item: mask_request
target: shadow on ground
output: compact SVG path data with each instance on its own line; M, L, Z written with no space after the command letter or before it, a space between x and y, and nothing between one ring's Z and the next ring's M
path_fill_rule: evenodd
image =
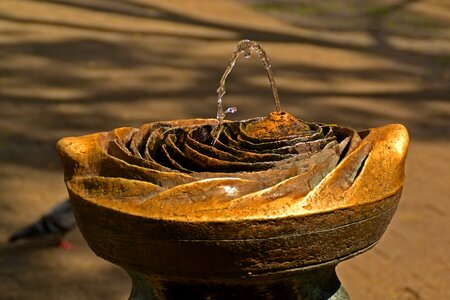
M350 10L353 14L329 18L329 11L339 11L308 2L286 14L286 4L246 1L258 10L288 19L291 26L270 28L262 23L260 28L233 23L218 16L203 17L201 13L172 8L155 1L62 1L24 1L19 5L13 1L3 1L0 16L2 35L0 42L0 163L16 168L19 175L30 170L57 173L59 164L54 148L56 141L63 136L85 134L125 126L137 126L155 120L215 116L215 89L237 40L248 38L260 41L266 48L275 70L283 109L308 120L344 123L360 129L390 123L405 123L415 141L448 141L450 130L450 61L448 40L450 20L434 20L430 24L429 17L409 8L421 1L401 1L394 4L368 3L369 12ZM273 105L263 69L254 58L248 62L240 61L229 79L228 92L224 99L226 106L238 106L240 112L232 118L246 118L267 114ZM5 247L0 254L1 273L13 290L21 280L33 288L50 284L45 277L20 278L22 268L50 269L63 263L65 254L52 251L54 257L43 249ZM86 267L60 276L51 285L75 284L84 289L97 289L100 283L109 286L123 277L115 268L99 268L94 272ZM19 225L14 216L12 201L2 205L5 216L2 221L3 233ZM6 183L16 171L0 172L1 197L6 199L20 193L20 189L14 190ZM45 265L47 257L53 265ZM346 16L345 24L338 22ZM400 16L398 23L392 20Z
M16 245L0 245L0 260L2 280L2 285L9 288L1 288L2 294L2 299L30 299L30 297L52 299L92 299L93 294L89 291L95 290L95 299L125 299L128 295L124 287L128 284L130 290L131 282L126 274L117 267L106 263L98 264L92 269L92 260L99 260L80 246L86 247L77 231L71 237L77 244L77 248L72 251L66 251L53 247L50 240L25 243L20 243ZM35 272L29 272L30 268ZM118 286L117 282L122 282ZM70 259L71 263L67 263Z

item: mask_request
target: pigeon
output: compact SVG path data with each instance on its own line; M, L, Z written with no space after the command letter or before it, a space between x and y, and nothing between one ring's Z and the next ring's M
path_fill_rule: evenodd
M34 223L22 229L15 233L9 238L9 242L12 243L21 240L28 240L47 237L54 237L57 247L67 250L74 248L71 244L63 239L65 235L75 227L76 223L69 198L68 199L60 203Z

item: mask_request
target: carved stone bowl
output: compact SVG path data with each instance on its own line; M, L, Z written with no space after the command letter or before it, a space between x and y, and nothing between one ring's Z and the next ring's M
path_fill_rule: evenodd
M111 150L118 136L123 137L134 130L129 128L79 137L63 139L57 144L65 170L65 178L79 228L91 249L99 256L121 267L129 273L133 281L131 299L349 299L333 270L339 262L368 250L377 243L386 229L396 209L402 190L405 158L408 145L408 134L402 125L389 125L357 133L360 143L345 154L331 171L323 175L309 191L297 194L295 185L289 192L278 189L253 192L251 199L246 196L217 198L210 195L209 191L241 187L239 181L235 186L229 177L221 176L211 179L202 179L200 188L197 181L180 184L188 189L169 192L165 189L155 196L154 187L135 175L140 172L130 161L118 162L120 155ZM209 124L214 120L178 121L177 126ZM204 197L197 198L196 193L208 194ZM226 184L221 185L222 177Z

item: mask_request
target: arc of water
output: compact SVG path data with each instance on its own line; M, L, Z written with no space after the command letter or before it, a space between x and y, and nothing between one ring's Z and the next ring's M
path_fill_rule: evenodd
M231 107L224 111L222 99L226 92L225 83L226 85L226 80L240 55L243 54L245 59L251 57L252 51L255 51L258 55L267 73L275 103L275 110L280 113L281 109L280 102L277 88L270 63L266 53L259 42L248 40L241 40L237 45L234 51L227 67L221 78L217 92L218 96L217 101L218 106L217 111L217 117L218 123L213 132L213 146L220 134L224 118L227 113L233 113L237 111L237 108Z

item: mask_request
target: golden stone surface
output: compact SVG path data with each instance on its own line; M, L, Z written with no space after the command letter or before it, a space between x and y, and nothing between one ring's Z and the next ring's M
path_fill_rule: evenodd
M146 281L151 287L153 278L187 278L191 280L226 282L242 278L258 280L324 265L332 265L369 249L380 239L396 209L403 185L405 160L408 146L408 135L404 126L395 124L358 132L341 126L302 122L286 113L273 113L267 118L260 118L239 122L225 121L223 135L213 147L208 134L213 131L216 120L200 119L150 123L138 129L126 128L79 137L69 137L58 141L58 148L65 170L65 179L80 230L90 246L96 254L124 268L132 274L146 274ZM281 127L273 120L281 118L287 122ZM236 171L226 172L228 167Z

